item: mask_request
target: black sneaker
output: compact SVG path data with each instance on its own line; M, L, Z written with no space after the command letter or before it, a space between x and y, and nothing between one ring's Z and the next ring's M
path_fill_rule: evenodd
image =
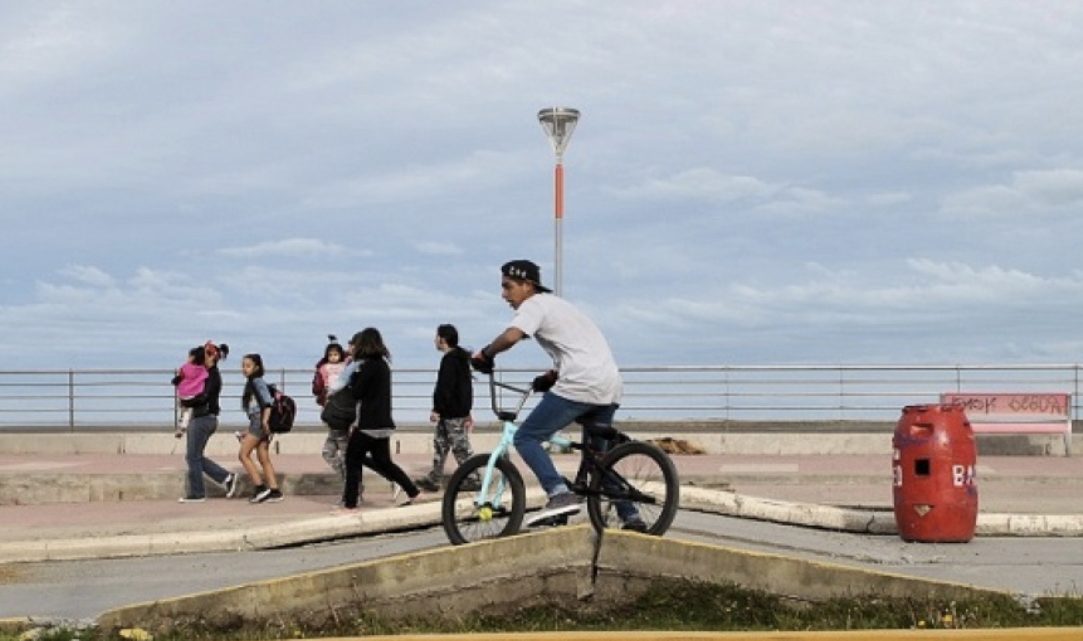
M437 492L441 490L441 485L430 477L426 476L416 479L414 482L418 487L425 491L433 492Z
M282 493L279 489L271 489L265 499L261 502L274 503L283 501L284 497Z
M463 480L463 481L460 485L460 490L465 491L476 491L481 489L481 481L476 477L470 477Z
M564 492L550 497L543 510L531 517L527 522L527 526L532 526L559 516L576 514L580 511L579 496L570 492Z
M178 501L180 503L202 503L206 502L206 498L204 497L185 496L179 498Z
M249 500L250 503L259 503L266 499L269 495L271 490L264 485L258 485L254 490L253 496Z
M648 526L640 517L635 517L623 522L621 529L624 530L645 533L648 531Z

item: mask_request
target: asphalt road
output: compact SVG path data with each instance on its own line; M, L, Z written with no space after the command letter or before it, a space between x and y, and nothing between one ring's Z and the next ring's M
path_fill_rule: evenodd
M445 545L445 533L435 528L278 550L123 559L0 565L0 617L32 616L77 620L91 619L111 607L192 593ZM879 536L809 529L682 511L668 537L874 569L887 572L966 583L1031 595L1077 595L1083 583L1083 548L1077 539L1035 538L980 538L966 544L909 544L894 536Z

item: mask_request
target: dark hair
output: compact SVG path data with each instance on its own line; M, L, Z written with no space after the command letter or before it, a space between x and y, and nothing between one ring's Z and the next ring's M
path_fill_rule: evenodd
M353 346L353 356L356 361L364 358L380 357L390 361L392 356L384 343L380 332L375 328L369 327L355 334L352 338L350 342Z
M437 336L441 338L446 342L448 346L453 348L458 346L459 338L457 330L452 324L440 324L436 331Z
M194 363L201 365L205 365L206 351L203 346L198 346L189 350L188 355L192 359Z
M248 376L242 396L241 405L242 409L247 409L249 403L252 397L255 393L255 388L252 381L257 378L263 378L265 371L261 355L257 353L250 353L244 355L243 359L252 360L256 367L252 374Z
M329 333L328 337L329 343L326 347L323 359L328 361L331 352L336 351L340 354L340 358L344 359L345 355L345 351L335 335Z

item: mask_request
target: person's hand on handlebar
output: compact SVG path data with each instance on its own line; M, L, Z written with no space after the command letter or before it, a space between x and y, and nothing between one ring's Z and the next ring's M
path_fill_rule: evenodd
M558 373L554 370L549 370L544 373L534 378L532 382L532 390L536 392L546 392L554 386L558 379Z
M474 369L484 374L492 374L495 367L495 362L494 355L490 345L488 345L471 356L471 363Z

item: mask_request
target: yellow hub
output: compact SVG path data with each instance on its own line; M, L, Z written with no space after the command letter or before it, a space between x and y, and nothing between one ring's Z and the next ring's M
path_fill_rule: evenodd
M486 505L479 508L478 512L478 516L479 520L484 521L491 521L493 516L493 511L491 507Z

